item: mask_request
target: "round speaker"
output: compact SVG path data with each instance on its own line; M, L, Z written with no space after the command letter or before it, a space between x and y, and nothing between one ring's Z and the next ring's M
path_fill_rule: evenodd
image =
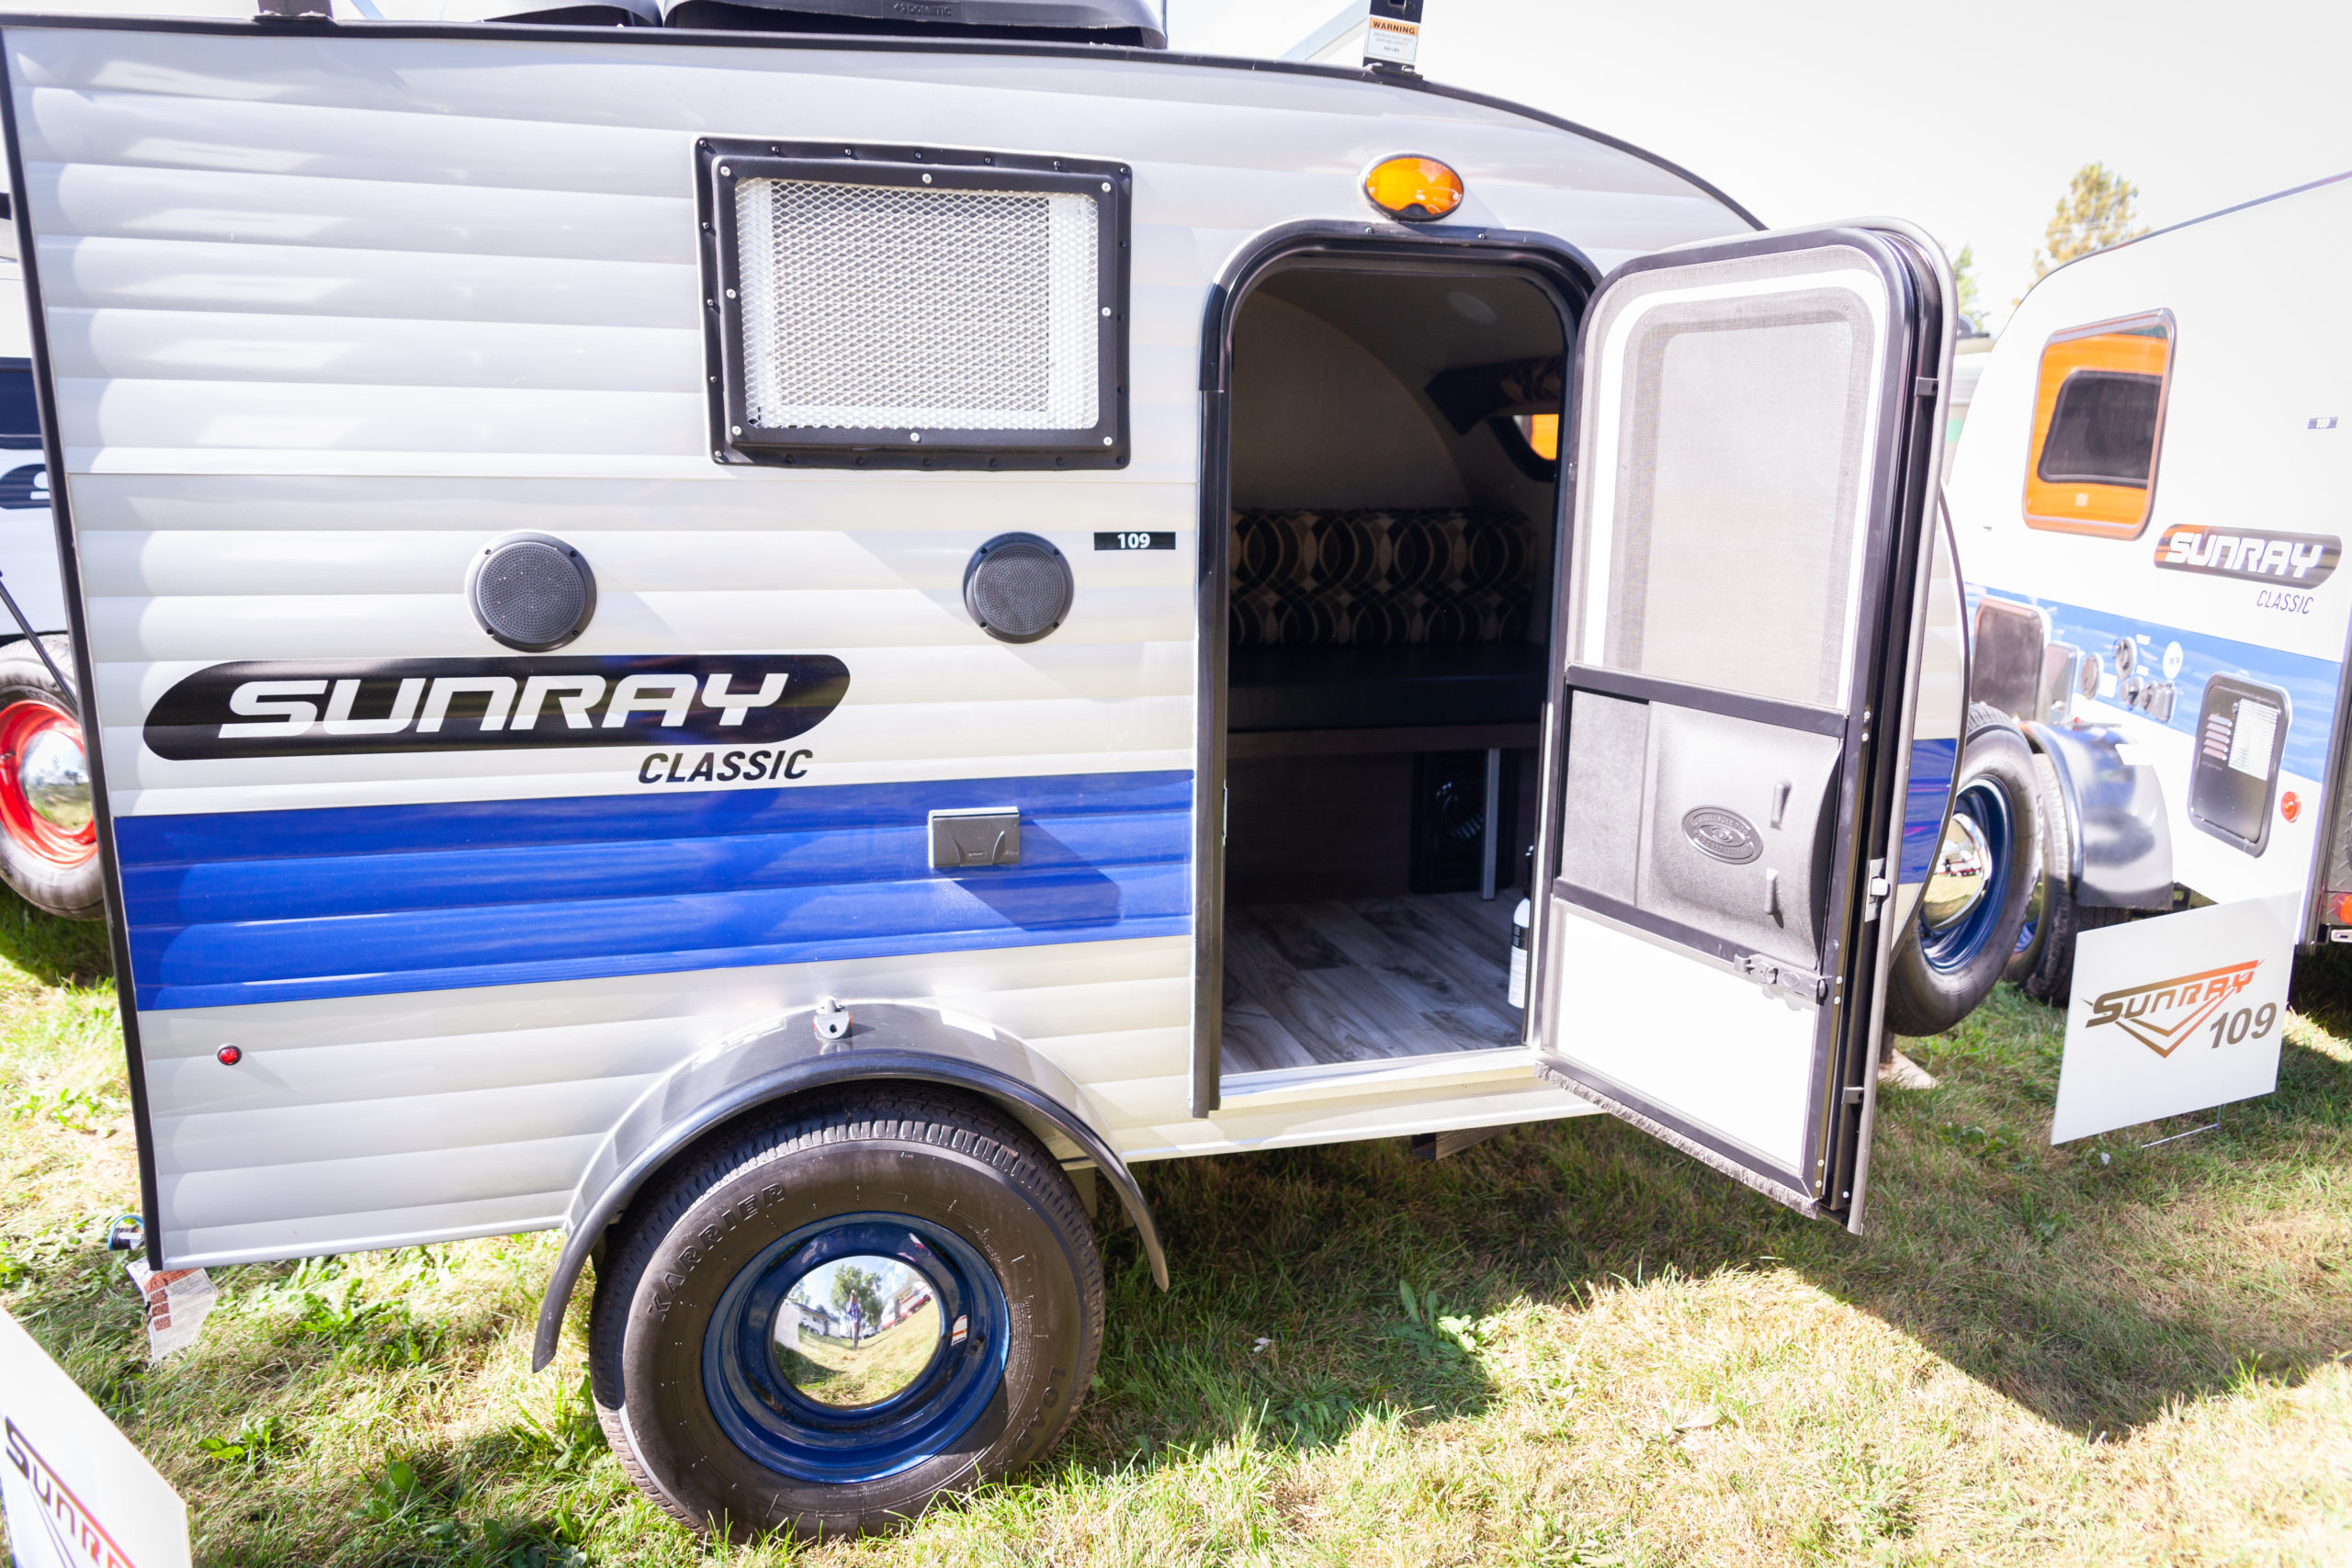
M981 546L973 555L965 573L963 591L967 611L979 627L1000 640L1021 643L1040 639L1057 628L1069 615L1074 596L1074 578L1066 558L1051 542L1032 534L1014 533L997 536Z
M560 539L541 534L519 533L494 541L473 558L466 590L472 612L483 630L499 642L524 651L545 652L570 643L584 629L595 610L596 590L592 570L579 551Z

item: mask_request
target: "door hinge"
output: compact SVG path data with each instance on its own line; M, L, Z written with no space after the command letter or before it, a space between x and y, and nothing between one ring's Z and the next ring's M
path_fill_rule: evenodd
M1885 874L1886 863L1883 857L1870 861L1867 887L1867 902L1864 919L1866 924L1877 919L1881 904L1892 892L1891 885Z
M1740 968L1745 976L1769 990L1778 989L1816 1003L1824 998L1826 987L1821 975L1794 966L1780 964L1759 954L1748 953L1740 960Z

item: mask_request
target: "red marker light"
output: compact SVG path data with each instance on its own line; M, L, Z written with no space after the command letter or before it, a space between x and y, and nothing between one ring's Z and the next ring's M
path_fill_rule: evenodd
M2292 791L2283 792L2280 799L2279 806L2282 816L2287 822L2293 823L2299 818L2301 807L2299 795Z
M234 1045L224 1045L216 1052L216 1058L221 1065L233 1066L242 1060L242 1049Z

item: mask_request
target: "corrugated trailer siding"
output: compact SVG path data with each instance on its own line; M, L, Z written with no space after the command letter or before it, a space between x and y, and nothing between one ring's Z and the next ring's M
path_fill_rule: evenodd
M1598 263L1743 226L1713 198L1640 159L1494 108L1350 82L1122 61L499 40L18 28L6 39L85 589L96 712L137 930L134 970L170 1255L226 1260L554 1224L595 1140L655 1077L721 1035L825 995L954 998L1112 1095L1096 1108L1138 1149L1182 1147L1190 1031L1189 846L1200 322L1213 277L1253 234L1298 219L1363 217L1355 176L1371 158L1406 149L1444 154L1470 177L1463 220L1562 235ZM701 133L1036 152L1121 160L1133 167L1129 468L1070 475L872 474L718 467L708 459L691 143ZM491 652L458 592L473 551L515 528L562 534L595 566L599 613L569 655L825 651L850 666L844 704L797 743L815 752L804 785L733 793L648 793L629 749L168 762L140 743L147 707L187 673L229 660L459 657ZM1078 573L1077 606L1052 639L1018 649L986 641L961 610L960 574L978 541L1014 527L1054 538ZM918 863L918 812L966 795L1039 804L1039 860L987 893ZM1093 553L1095 531L1173 531L1175 552ZM889 802L838 833L816 825L830 797ZM1139 795L1114 810L1074 809L1111 774ZM442 818L479 824L479 840L432 836ZM235 1072L209 1059L232 1040L249 1054Z
M1182 1085L1189 1058L1189 937L1160 938L710 971L684 985L669 975L388 995L357 1008L344 1000L168 1010L141 1015L170 1257L216 1262L398 1244L423 1235L491 1234L559 1224L582 1167L625 1109L671 1066L750 1020L835 994L851 998L921 995L995 1021L1074 1077L1128 1076L1159 1086ZM225 1037L240 1039L267 1077L220 1070L210 1053ZM1169 1087L1141 1096L1161 1115L1182 1115L1182 1093ZM1114 1105L1091 1101L1115 1129L1130 1120Z

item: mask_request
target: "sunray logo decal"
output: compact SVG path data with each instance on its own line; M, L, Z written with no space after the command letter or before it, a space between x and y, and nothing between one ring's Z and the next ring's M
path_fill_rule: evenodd
M829 716L846 694L850 672L839 659L823 655L632 656L229 663L206 669L179 681L153 705L143 730L147 745L160 756L179 760L535 748L770 745L803 735Z
M5 1422L5 1449L7 1461L22 1475L36 1505L57 1562L87 1563L93 1568L134 1568L131 1561L91 1511L54 1471L12 1418ZM30 1561L31 1542L17 1542L20 1561Z
M2259 961L2249 961L2141 986L2120 988L2104 993L2094 1000L2086 1027L2113 1024L2160 1056L2169 1056L2202 1025L2209 1022L2228 998L2245 989L2260 966Z
M2185 525L2162 530L2153 558L2158 568L2251 581L2291 583L2303 588L2317 588L2331 576L2341 556L2341 541L2337 536L2236 530Z

